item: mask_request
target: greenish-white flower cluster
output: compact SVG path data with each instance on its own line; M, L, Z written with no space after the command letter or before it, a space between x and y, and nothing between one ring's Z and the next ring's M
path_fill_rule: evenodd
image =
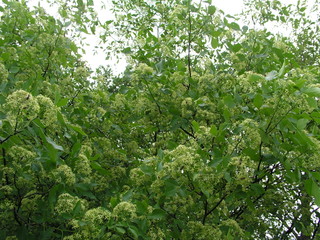
M1 63L0 64L0 82L2 83L6 83L7 81L8 76L8 72L4 65Z
M90 175L92 170L91 168L89 159L83 154L79 154L79 155L75 162L75 170L74 168L75 173L77 173L86 176Z
M58 183L64 184L68 186L72 186L76 182L76 178L75 175L72 170L68 165L64 164L63 165L59 165L56 169L52 171L51 175L53 180Z
M144 63L141 63L137 66L136 71L138 73L144 75L152 74L153 73L153 69L151 67Z
M117 204L113 210L112 215L114 217L119 221L131 220L137 217L136 210L136 206L132 203L124 201L125 202L119 202L121 203Z
M47 97L42 95L38 95L36 98L40 107L40 111L38 115L43 121L42 121L45 126L50 126L55 123L56 123L57 119L57 113L58 109L54 104L51 99Z
M58 200L55 207L55 211L60 215L65 214L72 214L77 204L79 204L79 207L80 211L84 212L87 208L88 203L87 202L87 201L76 196L73 196L68 193L64 193L60 195L59 194Z
M7 98L7 100L4 106L4 110L6 111L7 119L10 123L15 129L18 129L25 126L39 114L40 108L36 98L35 98L29 93L23 90L18 90L10 94Z

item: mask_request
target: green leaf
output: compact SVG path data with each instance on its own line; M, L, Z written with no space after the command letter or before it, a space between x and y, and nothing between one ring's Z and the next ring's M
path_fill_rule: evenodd
M311 96L320 97L320 88L316 87L309 87L311 88L307 88L303 90L303 92Z
M212 125L210 129L210 132L212 136L217 136L218 131L216 126L214 125Z
M211 43L212 48L214 48L214 49L218 47L219 46L219 42L217 38L212 38Z
M77 156L81 148L81 146L82 146L80 142L76 142L72 147L71 149L70 156L74 157L78 157Z
M48 199L50 205L53 206L57 199L57 194L58 196L59 191L61 191L63 187L61 184L56 184L58 185L55 185L51 188L49 192Z
M320 181L320 172L311 172L313 178L314 178L318 181Z
M253 183L250 187L252 191L253 189L254 194L257 195L263 194L265 191L265 189L260 185L262 184L256 183L254 185Z
M216 28L212 27L213 29L210 33L212 37L212 38L216 38L220 36L222 32L221 30L216 30L214 29Z
M241 50L242 46L242 45L238 43L234 45L230 45L230 49L234 52L237 52Z
M36 125L42 129L45 129L45 127L41 121L41 120L37 118L38 119L34 119L33 122L37 124Z
M110 199L110 204L113 209L119 202L119 199L116 197L112 196Z
M46 137L47 142L55 149L57 150L64 151L63 147L55 143L50 137Z
M237 104L235 104L233 96L229 95L225 96L223 99L225 104L230 108L236 107L234 106Z
M80 207L82 206L81 201L78 201L74 208L72 212L73 215L77 215L81 213L82 208Z
M131 190L129 190L122 195L122 200L124 201L128 201L132 198L133 192L132 188Z
M66 125L66 124L62 115L60 111L57 111L57 118L60 124L65 125Z
M309 97L305 100L307 100L308 104L311 108L317 108L318 106L317 100L313 97Z
M150 214L149 214L148 218L153 219L164 219L166 216L167 215L165 211L161 209L154 209L152 213Z
M150 175L150 176L154 174L154 172L153 167L149 165L144 164L140 166L140 168L145 174Z
M261 94L256 94L254 99L253 102L254 106L258 108L259 109L263 104L263 96L262 98Z
M121 234L125 234L126 232L126 230L124 228L120 227L116 227L116 231Z
M258 74L253 73L249 75L249 81L255 82L259 82L264 79L263 76Z
M240 29L240 27L237 23L233 22L229 24L229 27L234 30L239 31Z
M70 42L70 46L69 46L71 50L75 53L79 52L78 51L78 49L77 45L72 42L71 44Z
M273 71L275 70L272 71L268 73L267 74L265 78L265 79L269 81L274 79L277 78L278 74L277 71Z
M198 132L200 128L199 123L194 120L190 123L192 123L193 128L195 132Z
M134 239L138 239L139 235L138 232L139 232L137 228L133 226L130 226L128 230L130 231L128 232L131 232L134 237Z
M126 47L128 48L125 48L121 51L123 52L121 53L128 54L132 53L132 51L130 47Z
M9 72L14 74L19 72L20 68L21 67L15 66L11 66L9 70Z
M79 133L84 136L87 136L87 134L83 131L81 127L73 125L74 124L68 124L68 127Z
M246 33L248 30L248 26L243 26L242 29L243 33Z
M66 28L70 26L72 22L70 21L68 21L64 23L64 27Z
M78 7L82 8L84 4L83 1L84 0L77 0L78 6Z
M164 194L169 197L170 196L175 196L177 193L178 188L178 184L176 180L172 179L168 179L165 181L165 185Z
M64 99L60 99L58 103L56 105L57 107L61 107L67 105L67 104L69 100L70 99L65 98Z
M284 76L285 72L286 64L286 60L285 58L282 66L279 72L278 76L280 77Z
M109 176L110 175L108 171L101 166L98 162L93 161L93 162L90 163L90 164L92 168L93 169L95 170L102 175L107 176Z
M315 198L315 201L314 201L316 205L320 206L320 189L319 187L315 181L311 179L306 179L308 180L305 180L304 184L307 194Z
M297 122L297 127L299 130L303 130L306 126L309 121L308 119L299 119Z
M216 11L216 7L214 6L209 6L208 9L208 14L213 15Z

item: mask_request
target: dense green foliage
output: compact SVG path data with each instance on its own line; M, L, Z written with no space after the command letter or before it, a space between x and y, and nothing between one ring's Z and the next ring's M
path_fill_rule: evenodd
M283 6L279 1L257 0L247 1L246 18L242 19L248 26L241 26L235 17L223 13L208 1L174 0L161 1L123 0L114 1L115 20L102 23L96 19L92 0L60 1L59 17L49 16L40 6L31 11L24 1L2 0L0 7L0 149L0 239L194 239L320 239L320 187L320 113L319 109L320 87L320 17L312 14L319 12L317 3L310 9L306 1L299 1L298 5ZM72 42L84 33L97 33L108 45L105 52L126 56L129 64L122 75L116 76L105 66L94 75L81 58L81 47ZM263 27L268 23L292 30L289 36L273 33Z

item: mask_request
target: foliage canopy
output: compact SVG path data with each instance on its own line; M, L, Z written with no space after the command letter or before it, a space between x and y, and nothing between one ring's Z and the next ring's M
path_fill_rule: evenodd
M253 0L247 1L241 24L239 18L225 14L209 1L171 0L164 1L120 0L112 1L115 20L104 22L98 21L92 0L58 1L59 17L50 16L40 6L30 10L25 1L2 0L0 7L0 149L0 239L213 239L320 239L320 205L320 113L319 109L320 87L320 23L318 3L309 7L307 1L298 1L298 5L283 5L278 1ZM126 57L129 64L123 74L115 76L107 66L99 68L95 76L81 57L81 38L82 34L98 34L108 45L104 52ZM288 36L270 31L265 27L269 23L292 31Z

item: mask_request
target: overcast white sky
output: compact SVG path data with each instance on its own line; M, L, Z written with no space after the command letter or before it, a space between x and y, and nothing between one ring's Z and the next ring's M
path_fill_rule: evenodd
M99 43L99 38L95 36L87 36L87 41L88 45L85 49L86 53L83 58L88 62L89 66L95 69L100 65L104 65L109 64L114 66L113 69L115 69L115 73L121 73L125 68L126 63L123 61L119 64L109 60L109 61L105 60L105 54L101 51L95 54L95 48ZM233 15L241 12L244 6L243 0L213 0L212 3L217 7L224 11L225 13ZM102 1L107 3L111 0L94 0L95 6L97 6L96 10L99 18L101 22L112 19L112 13L105 10L99 11ZM48 13L52 15L57 15L57 9L47 6L46 1L36 0L30 0L29 3L30 6L36 6L40 2L41 6L45 8ZM293 4L297 3L298 0L279 0L282 2L288 4L292 3ZM316 1L313 0L309 2Z
M105 56L103 52L95 54L95 46L99 44L99 38L94 36L86 36L88 45L89 46L85 47L86 53L84 56L84 58L93 69L96 69L100 65L105 65L107 64L114 65L115 73L121 73L125 68L125 61L121 61L120 64L109 60L109 61L105 60ZM217 7L223 10L224 12L232 14L240 13L243 7L243 0L213 0L213 4ZM98 0L94 0L94 4L95 4L99 19L102 22L112 19L112 14L104 9L103 11L99 11L102 1ZM46 1L36 0L30 0L28 4L30 6L36 6L40 3L41 6L46 9L46 10L50 15L57 16L57 9L53 7L49 7ZM103 1L107 3L111 1L110 0Z

